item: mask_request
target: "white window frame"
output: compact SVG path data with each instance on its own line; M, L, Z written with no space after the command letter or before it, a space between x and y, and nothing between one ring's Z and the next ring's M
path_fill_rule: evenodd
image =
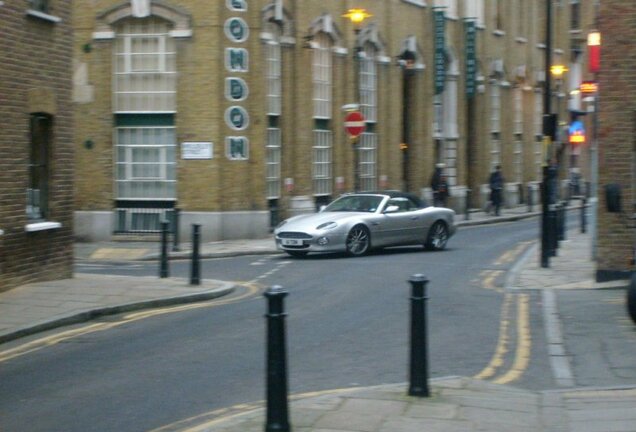
M332 167L332 157L333 137L332 131L327 130L313 129L312 164L312 169L313 191L314 196L326 196L331 195L332 191L333 178Z
M484 4L484 0L470 0L464 1L465 13L465 18L476 18L476 25L483 28L485 25L485 21Z
M457 0L434 0L434 7L445 7L445 17L450 18L454 18L454 19L458 18L458 11Z
M332 67L332 44L330 36L323 32L319 32L314 36L313 62L312 66L313 92L314 118L323 119L330 119L332 116L332 76L333 72Z
M141 20L126 20L118 29L116 36L117 40L113 47L114 58L113 71L113 110L117 113L176 113L176 48L174 40L170 35L170 24L157 18L145 18ZM140 59L145 59L152 62L154 67L141 67L137 65ZM144 46L144 41L148 41L148 52Z
M370 191L377 190L377 156L378 138L376 133L365 132L360 135L358 143L359 161L360 191Z
M275 116L281 115L282 105L282 85L281 62L281 47L279 41L268 41L266 44L266 50L265 50L267 70L267 111L268 115Z
M376 62L377 50L374 45L366 42L358 60L360 68L359 73L360 93L359 97L361 111L366 121L374 124L377 120L377 67Z
M491 106L490 115L490 128L492 134L497 133L497 134L501 132L501 85L500 81L494 79L490 81L490 108Z
M281 128L267 128L266 155L266 191L267 199L276 199L280 198L281 192L281 153L282 147Z

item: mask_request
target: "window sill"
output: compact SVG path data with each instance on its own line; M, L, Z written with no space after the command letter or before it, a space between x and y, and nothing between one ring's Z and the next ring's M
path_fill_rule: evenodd
M25 225L25 232L36 232L41 231L58 229L62 227L61 223L57 222L48 221L42 222L32 223Z
M40 19L54 23L59 23L62 21L61 18L45 13L36 10L30 9L29 8L26 12L27 15L36 18Z

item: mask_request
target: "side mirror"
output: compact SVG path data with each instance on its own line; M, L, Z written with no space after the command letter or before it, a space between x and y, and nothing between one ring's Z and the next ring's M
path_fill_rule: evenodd
M394 205L390 205L385 209L384 213L386 214L391 213L395 213L399 211L399 206Z

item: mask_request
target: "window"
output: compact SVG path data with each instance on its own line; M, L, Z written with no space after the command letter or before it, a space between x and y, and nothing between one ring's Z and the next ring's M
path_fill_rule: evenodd
M26 193L26 200L27 204L26 209L27 217L30 221L45 220L49 215L49 195L50 145L52 130L52 117L48 115L40 113L31 114L30 121L30 128L31 144L29 162L29 181Z
M571 17L570 26L571 30L581 30L581 15L580 0L570 0L570 19Z
M500 127L501 104L500 83L498 80L491 80L490 92L491 100L491 170L501 163L501 150Z
M49 6L49 1L47 0L29 0L30 6L31 9L40 12L47 14L48 14L50 9Z
M275 115L277 116L281 114L281 52L280 45L278 42L270 41L266 44L267 84L267 105L268 115Z
M504 0L494 0L495 6L495 29L501 32L505 31L504 22L505 17L504 4Z
M173 38L169 37L169 24L157 18L144 18L124 21L118 29L116 42L114 48L115 52L114 77L114 111L120 113L155 113L160 112L171 113L176 111L176 51Z
M377 189L377 176L376 172L377 162L377 134L373 133L364 133L360 135L358 144L359 160L360 190L365 191L372 191Z
M366 43L359 59L360 65L360 105L362 113L367 122L377 122L377 74L375 58L377 53L375 47L370 43Z
M174 127L144 126L122 126L116 128L115 143L116 141L117 199L147 200L151 199L160 200L174 200L176 196L176 157L175 153L176 141Z
M278 128L268 128L267 132L266 153L266 189L267 199L276 199L280 197L281 185L281 130Z
M517 11L517 24L516 28L518 33L517 32L517 37L525 40L529 36L527 31L529 20L529 16L528 4L526 0L518 0Z
M331 41L329 36L323 32L319 32L314 39L316 45L313 51L313 73L314 95L314 117L324 119L331 118L332 67L331 48Z
M332 132L329 130L321 130L317 129L313 131L314 138L313 141L313 167L312 174L314 195L318 196L325 195L330 195L332 191Z

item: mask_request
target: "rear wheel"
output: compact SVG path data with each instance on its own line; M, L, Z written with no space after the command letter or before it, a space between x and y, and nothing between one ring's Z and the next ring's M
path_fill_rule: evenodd
M431 227L428 233L426 241L424 246L428 250L434 250L436 251L443 250L446 246L449 236L448 228L444 222L438 221Z
M356 256L361 256L365 254L369 251L371 243L369 230L365 226L359 225L351 229L351 230L347 236L346 243L346 251L349 255Z

